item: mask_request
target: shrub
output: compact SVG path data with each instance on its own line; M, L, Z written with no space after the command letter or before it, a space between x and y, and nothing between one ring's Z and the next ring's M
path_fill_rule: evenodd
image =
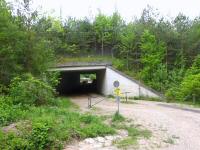
M15 133L10 132L8 133L4 133L0 131L0 149L3 149L1 150L5 149L8 150L6 149L13 150L23 150L27 149L31 150L32 149L29 140L19 136Z
M14 106L12 103L12 102L9 97L1 96L0 97L0 126L6 125L11 122L12 122L21 117L23 117L23 113L25 113L18 107L20 106Z
M119 70L123 70L125 67L125 62L123 60L119 59L113 59L113 63L112 61L114 67Z
M200 100L200 74L195 74L197 75L191 75L185 78L184 79L180 86L179 94L177 95L177 99L182 100L191 100L193 99L193 95L194 96L196 100Z
M41 150L45 148L43 147L46 147L49 141L48 136L49 138L49 132L50 128L47 123L40 123L36 122L38 123L33 124L32 131L30 137L31 145L33 145L34 149L36 149Z
M102 136L109 134L114 134L115 130L109 126L103 123L101 117L95 116L88 114L81 114L77 112L70 112L69 108L74 106L68 101L69 100L61 99L57 99L59 104L51 107L45 105L38 107L34 106L30 106L29 108L24 116L25 120L15 124L16 130L14 130L14 133L4 132L2 133L0 129L0 149L12 149L16 150L21 149L27 149L32 150L39 149L37 150L46 149L62 149L65 143L73 139L81 139L89 137L93 137Z
M177 86L173 87L167 90L165 94L166 98L167 98L167 102L173 101L173 100L177 99L177 98L179 94L179 88L180 87Z
M46 123L42 123L36 122L38 123L33 123L33 125L28 128L26 126L22 129L16 132L1 132L0 130L0 149L4 149L19 150L23 149L36 150L34 149L41 150L47 148L50 141L49 140L49 132L50 128Z
M8 89L5 85L1 84L0 85L0 95L3 95L7 93Z
M197 99L197 102L200 102L200 74L197 74L193 75L189 75L184 78L179 87L169 89L166 94L167 98L171 100L174 98L175 99L181 101L192 101L194 97L196 101Z
M46 83L30 75L26 77L28 78L22 80L22 78L18 77L14 78L11 83L9 91L10 96L12 99L14 104L29 105L34 105L39 106L37 105L47 104L52 101L53 95L54 97L54 92L53 88Z
M49 72L45 72L42 77L43 81L47 82L50 86L55 88L59 83L60 77L59 79L60 73L61 72L47 71Z

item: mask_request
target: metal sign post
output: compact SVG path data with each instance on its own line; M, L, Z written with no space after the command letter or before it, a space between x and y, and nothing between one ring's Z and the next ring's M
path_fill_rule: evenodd
M118 95L116 98L117 102L118 110L117 108L117 113L119 113L119 109L120 97Z
M114 81L113 86L114 84L115 89L114 92L116 96L117 108L117 113L119 113L119 108L120 100L120 96L121 92L119 86L120 85L119 81Z

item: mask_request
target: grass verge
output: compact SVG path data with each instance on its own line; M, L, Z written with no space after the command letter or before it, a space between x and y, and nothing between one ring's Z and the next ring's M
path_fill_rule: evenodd
M142 137L142 138L149 139L152 135L152 133L148 130L144 130L134 127L125 127L125 128L128 132L128 137L125 138L125 139L118 141L115 143L118 148L120 148L124 149L137 146L137 143L138 139Z
M127 130L129 136L121 140L117 141L114 142L114 143L118 148L125 149L133 147L135 147L137 144L138 139L141 138L149 139L152 135L151 131L147 130L141 129L133 124L132 120L128 120L121 115L122 114L116 113L115 113L112 119L112 127L119 130L124 129L122 130Z
M115 130L108 125L104 124L101 118L97 116L86 114L81 114L74 111L78 108L66 98L57 98L55 105L51 106L42 106L38 107L32 106L27 110L20 122L16 122L12 128L15 130L8 130L4 131L5 127L0 130L0 149L44 149L62 149L65 144L73 139L82 139L90 137L104 136L108 134L114 134Z

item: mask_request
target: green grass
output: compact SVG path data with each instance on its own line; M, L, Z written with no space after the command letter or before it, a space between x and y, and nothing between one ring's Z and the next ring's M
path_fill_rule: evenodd
M138 104L136 102L128 100L129 101L123 100L119 102L122 102L120 103L129 104Z
M12 106L12 102L10 98L5 96L0 96L0 127L3 126L7 125L22 118L23 118L24 115L26 111L25 110L21 110L20 107L21 106L13 105Z
M121 122L125 121L125 118L118 112L116 112L113 117L112 120L112 122Z
M152 101L163 102L164 100L160 98L153 97L141 96L136 96L132 98L135 100L145 100Z
M167 103L175 103L183 105L187 105L195 108L200 108L200 102L193 103L192 101L183 101L173 100L169 100L171 101L167 101Z
M43 106L37 107L31 106L24 116L23 120L20 121L25 123L22 124L24 125L16 123L17 133L0 132L0 149L8 149L11 144L11 149L61 149L65 143L69 142L73 139L82 139L91 137L104 136L110 134L114 134L115 130L111 127L103 123L103 121L100 117L88 114L81 114L77 112L77 106L70 102L69 99L63 98L57 98L54 106Z
M164 142L170 144L175 144L175 143L174 139L173 139L169 137L169 138L163 141Z
M134 147L137 145L137 141L139 137L143 138L148 139L152 136L152 132L148 130L140 129L139 126L135 126L132 121L134 120L128 120L121 115L117 113L115 113L112 119L112 127L119 130L123 129L128 131L128 137L119 141L114 141L114 144L119 148L124 149Z
M135 127L129 127L127 128L128 134L129 136L133 138L142 137L146 138L147 139L151 137L152 133L148 130L142 130Z
M77 62L101 62L103 61L112 62L113 59L110 57L105 57L107 56L101 57L103 56L91 56L93 55L86 57L59 57L58 59L58 63L62 63Z
M59 64L61 64L73 62L87 62L85 63L90 62L108 62L112 63L112 66L117 69L122 71L125 72L124 68L126 68L125 62L127 61L123 59L119 59L106 56L96 56L90 55L92 56L84 57L62 57L62 56L57 58L58 61L56 62Z
M123 149L128 148L128 147L137 145L137 139L135 138L134 140L132 137L128 137L115 143L118 148L122 148Z
M148 130L142 130L135 127L125 127L128 132L128 137L122 140L118 141L115 143L118 148L126 149L127 148L131 148L129 147L135 146L137 145L137 141L139 137L142 137L148 139L152 136L152 133Z

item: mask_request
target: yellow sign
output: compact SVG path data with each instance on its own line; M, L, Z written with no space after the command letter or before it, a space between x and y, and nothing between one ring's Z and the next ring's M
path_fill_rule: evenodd
M121 95L121 91L120 88L115 88L114 93L116 94L114 95L120 96Z

